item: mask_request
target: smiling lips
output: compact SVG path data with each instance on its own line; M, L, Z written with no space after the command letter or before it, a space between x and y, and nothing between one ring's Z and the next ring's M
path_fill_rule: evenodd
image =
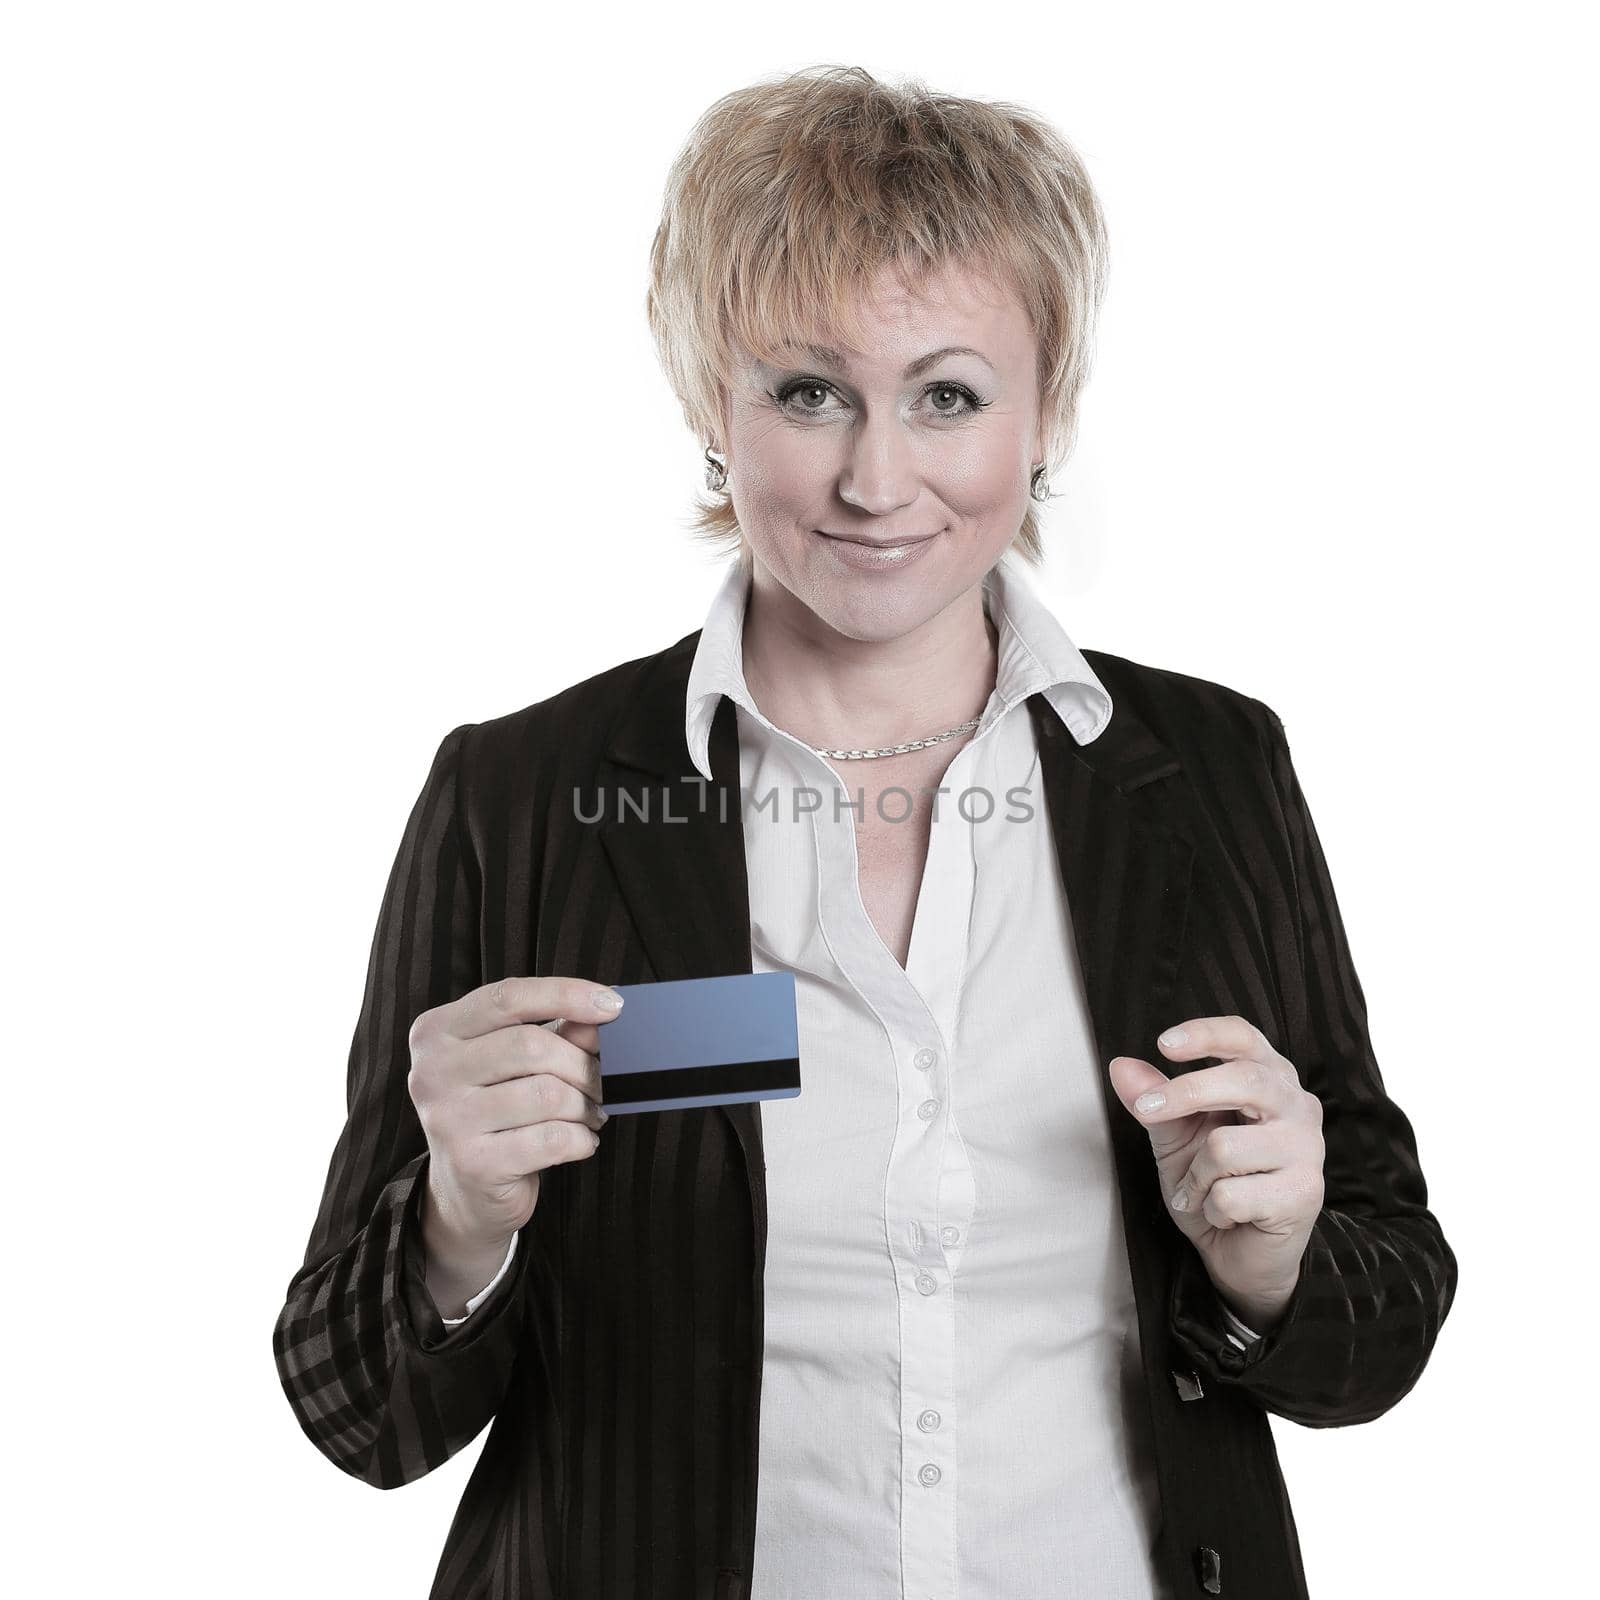
M828 543L830 559L841 566L865 574L887 574L905 571L922 559L923 552L936 542L938 534L923 535L894 542L869 540L831 535L816 529L817 535Z
M874 549L896 548L921 543L937 535L908 536L901 538L874 540L844 535L835 535L822 530L817 530L821 536Z

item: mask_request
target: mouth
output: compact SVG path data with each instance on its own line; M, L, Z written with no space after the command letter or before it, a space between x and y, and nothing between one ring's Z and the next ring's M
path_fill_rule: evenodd
M924 543L938 536L935 534L883 539L870 539L858 536L841 535L830 533L825 530L814 530L819 536L840 542L863 546L870 549L881 550L903 549Z

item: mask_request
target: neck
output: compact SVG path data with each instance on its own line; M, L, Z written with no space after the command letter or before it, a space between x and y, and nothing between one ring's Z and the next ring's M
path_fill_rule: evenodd
M756 561L743 629L743 669L752 697L769 721L814 747L877 748L929 736L980 715L995 685L998 631L985 612L981 584L973 587L909 633L890 640L857 640L838 633L787 591Z

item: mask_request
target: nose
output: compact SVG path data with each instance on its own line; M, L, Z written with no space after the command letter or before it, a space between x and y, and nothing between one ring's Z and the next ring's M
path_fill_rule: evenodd
M841 499L874 516L884 516L915 500L920 486L914 453L897 418L890 414L867 419L855 433L838 485Z

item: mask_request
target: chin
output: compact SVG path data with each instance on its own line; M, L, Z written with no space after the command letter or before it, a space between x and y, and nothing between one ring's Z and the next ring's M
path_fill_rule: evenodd
M800 597L834 632L857 640L883 642L904 636L938 614L961 591L941 582L909 575L894 584L855 581L849 576L829 574L808 585Z
M791 527L780 537L754 546L757 557L789 593L838 635L862 641L889 641L917 629L980 580L993 560L972 561L973 547L951 530L939 531L903 560L841 557L821 530Z

